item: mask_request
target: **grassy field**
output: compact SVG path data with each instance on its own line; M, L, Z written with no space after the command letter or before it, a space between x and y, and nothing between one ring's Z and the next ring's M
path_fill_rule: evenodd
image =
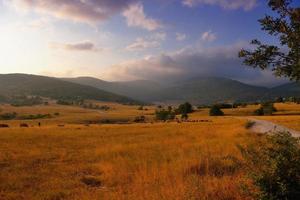
M106 104L112 108L107 111L89 110L76 107L54 105L30 107L16 107L4 106L0 107L1 113L10 112L16 112L21 115L30 114L51 114L59 112L60 114L49 119L0 121L12 127L5 129L0 129L0 199L43 199L47 200L68 199L166 199L203 199L207 200L216 199L225 200L252 199L242 190L243 184L250 184L245 171L239 164L242 160L237 145L243 145L260 137L245 129L246 118L235 116L251 115L257 106L225 110L226 117L209 117L207 108L191 114L190 119L204 119L208 122L165 123L153 122L154 106L140 112L136 106L127 106L112 104ZM300 106L295 104L277 104L278 112L275 116L262 117L299 130L299 118ZM137 124L92 124L86 127L84 124L104 119L128 121L139 115L146 115L149 123ZM35 127L25 128L18 127L23 121ZM38 122L42 123L41 127L36 126ZM58 127L57 124L64 124L64 127Z

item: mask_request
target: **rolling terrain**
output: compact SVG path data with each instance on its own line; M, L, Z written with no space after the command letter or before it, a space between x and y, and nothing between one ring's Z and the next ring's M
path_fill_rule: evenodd
M104 101L124 103L138 103L138 102L129 98L89 86L73 83L50 77L32 75L22 74L9 74L5 75L0 75L0 95L3 101L12 97L22 95L27 96L34 95L56 99L66 99L70 100L83 99L91 99L95 100Z
M79 77L77 78L66 78L62 80L78 83L79 84L92 86L104 90L110 91L114 93L149 102L172 103L180 103L184 101L188 101L197 104L211 104L221 102L251 102L268 100L272 100L277 97L292 97L290 96L300 97L300 85L296 83L291 83L272 88L254 86L230 79L218 77L200 77L188 80L173 83L163 84L145 80L122 82L111 82L89 77Z

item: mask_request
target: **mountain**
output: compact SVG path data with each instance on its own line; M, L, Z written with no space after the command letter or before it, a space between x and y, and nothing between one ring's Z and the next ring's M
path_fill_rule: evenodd
M300 97L300 83L287 83L289 84L284 84L273 88L269 91L268 95L272 97Z
M101 80L96 78L88 77L80 77L76 78L65 78L61 80L68 81L74 83L91 86L99 89L108 91L121 95L128 96L128 97L142 101L147 101L151 100L154 94L164 88L165 88L165 86L161 84L157 83L153 81L144 80L140 80L123 82L110 82Z
M256 101L265 98L265 94L269 91L267 88L248 85L240 82L229 79L216 77L200 77L176 83L170 84L168 86L151 81L144 80L124 82L109 82L94 78L88 77L81 77L77 78L65 78L63 80L85 85L92 86L101 89L113 92L117 94L129 96L129 97L149 102L171 102L177 103L187 101L197 104L208 104L216 102L222 102L229 101L227 102L240 101Z
M63 80L79 84L92 86L97 88L115 93L120 95L124 95L132 98L148 102L167 103L178 103L188 101L194 104L209 104L221 102L252 102L269 100L273 100L277 97L289 97L291 96L300 97L300 83L290 83L279 86L278 87L270 88L254 86L237 81L226 78L218 77L198 77L191 79L173 83L169 83L168 85L163 84L152 81L143 80L123 82L110 82L101 80L96 78L86 77L79 77L77 78L67 78Z
M56 99L76 99L80 98L85 99L91 99L95 100L115 102L132 104L133 103L138 103L138 102L129 98L89 86L73 83L61 80L61 79L43 76L30 75L24 74L0 74L0 97L4 98L5 97L17 95L34 95Z
M155 96L154 101L165 102L179 102L188 101L192 103L199 104L208 104L222 102L252 102L265 99L265 95L268 90L267 88L248 85L234 80L224 78L216 77L197 77L199 78L192 79L182 82L178 83L173 86L169 87L158 92Z

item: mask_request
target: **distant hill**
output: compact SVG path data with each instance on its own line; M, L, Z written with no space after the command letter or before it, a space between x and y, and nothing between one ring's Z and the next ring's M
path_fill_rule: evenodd
M176 104L181 102L188 101L194 104L210 104L224 102L249 102L271 100L277 97L300 97L300 83L291 83L272 88L259 87L246 84L231 79L216 77L199 77L166 85L152 81L142 80L123 82L110 82L90 77L68 78L61 79L48 77L22 74L10 74L6 75L0 75L0 102L7 96L20 95L35 95L47 97L55 99L75 99L79 98L133 104L140 103L131 99L136 99L145 102L170 103Z
M236 81L230 79L213 77L200 77L189 80L171 84L168 86L151 81L142 80L125 82L109 82L94 78L88 77L80 77L78 78L67 78L62 80L64 80L80 84L92 86L101 89L113 92L117 94L128 96L132 98L150 102L172 102L176 103L184 101L189 101L196 104L208 104L216 102L222 102L226 101L230 102L239 101L256 101L265 98L265 95L268 91L268 89L263 87L252 86Z
M270 90L268 95L272 97L280 97L278 96L285 97L300 97L300 83L289 83L287 84L281 85L273 88Z
M110 82L90 77L80 77L78 78L67 78L63 80L85 85L91 86L118 94L127 96L136 99L149 102L166 103L179 103L184 101L188 101L195 104L211 104L221 102L250 102L272 100L277 97L281 97L300 96L300 84L294 83L285 84L274 88L270 88L254 86L237 81L226 78L216 77L198 77L193 79L172 83L167 86L153 81L142 80L123 82Z
M150 101L155 93L159 91L164 88L166 87L161 84L157 83L153 81L143 80L130 81L124 82L110 82L101 80L96 78L88 77L80 77L76 78L66 78L62 79L62 80L71 82L79 84L91 86L99 89L108 91L121 95L128 96L128 97L142 101Z
M168 101L168 102L177 101L181 102L188 101L192 103L201 104L209 104L221 102L251 102L266 99L265 93L266 94L268 90L267 88L248 85L240 82L229 79L216 77L200 77L197 78L181 82L160 91L155 95L154 101L159 101L163 102Z
M68 82L57 78L53 78L44 76L40 76L23 74L0 74L0 96L2 99L9 96L20 95L34 95L56 99L76 99L80 98L85 99L90 99L102 101L106 101L132 104L133 103L138 103L138 102L126 97L102 90L89 86Z

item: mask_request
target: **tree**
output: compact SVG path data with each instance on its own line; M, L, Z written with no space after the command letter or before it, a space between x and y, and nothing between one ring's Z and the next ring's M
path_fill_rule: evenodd
M176 110L176 114L186 114L191 113L193 112L193 108L191 104L188 102L185 103L180 105L179 106Z
M215 105L211 107L209 112L210 116L223 116L224 114L222 110L221 110L219 106Z
M265 102L267 103L262 103L260 108L256 110L255 110L254 114L259 116L266 115L272 115L274 111L275 112L278 110L273 106L275 105L271 102Z
M256 39L252 40L251 44L256 46L256 50L248 50L242 49L239 53L239 57L244 58L244 64L248 65L254 68L259 68L263 70L267 69L271 69L276 76L289 78L291 80L300 81L300 7L292 7L292 0L268 0L268 6L276 13L276 17L267 15L262 19L259 20L262 30L267 32L269 35L277 37L279 40L280 45L272 45L264 44Z
M239 147L245 162L245 166L255 186L259 189L257 195L258 199L263 200L294 200L299 199L300 195L300 152L299 139L292 137L290 133L275 133L277 134L267 136L261 140L252 143L245 147Z
M164 121L169 120L173 120L175 117L175 113L171 111L163 109L159 110L156 110L155 115L157 120L161 120Z

